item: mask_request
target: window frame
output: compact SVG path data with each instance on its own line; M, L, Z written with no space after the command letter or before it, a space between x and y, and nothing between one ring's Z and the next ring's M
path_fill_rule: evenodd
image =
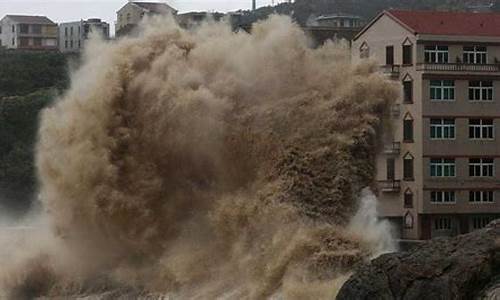
M452 118L429 118L429 128L430 130L429 135L431 140L456 140L456 120ZM446 137L446 131L449 134ZM451 122L447 125L446 122ZM432 123L440 121L438 123ZM440 133L440 135L436 133Z
M456 204L456 191L452 190L434 190L430 191L430 196L429 200L431 204L442 205L447 205Z
M429 97L431 101L436 102L451 102L455 101L455 80L429 80ZM444 96L448 93L448 98ZM439 93L439 98L438 96Z
M468 88L468 98L469 102L475 103L482 102L494 102L494 82L491 80L470 80Z
M472 140L495 140L495 120L487 118L473 118L468 119L469 139ZM483 124L486 122L490 122L491 120L491 124ZM480 124L472 124L477 122ZM491 132L491 138L489 135ZM479 133L479 135L476 134Z
M493 190L469 190L469 203L472 204L494 204L495 202L495 191ZM485 201L485 198L488 198L487 201ZM484 196L487 195L487 197Z
M488 64L488 50L486 46L481 46L476 45L472 46L463 46L462 53L463 51L463 63L466 64ZM484 48L484 51L480 50L480 48ZM472 61L469 59L472 58Z
M434 220L434 230L439 231L448 231L452 230L452 218L450 217L436 217Z
M411 44L403 44L402 47L402 65L406 66L410 66L413 65L413 45Z
M431 158L429 161L430 173L430 177L435 178L455 178L456 176L456 159L454 158ZM448 174L453 174L451 175L444 175L445 173L446 168L448 168ZM440 173L442 175L437 175ZM434 168L434 173L433 171Z
M407 153L403 158L403 180L406 181L413 181L415 180L414 171L414 157L409 153Z
M410 188L407 188L404 193L403 202L404 209L405 208L412 208L414 207L413 202L413 193Z
M449 62L449 47L446 45L428 45L424 46L424 62L428 64L448 64Z
M472 229L475 230L483 229L485 227L494 219L490 216L472 216L471 221L472 219ZM475 226L478 225L480 226Z
M468 162L469 172L469 177L480 178L494 178L495 176L495 159L493 158L469 158L469 164ZM476 174L478 170L480 175L476 175ZM489 160L486 163L485 160ZM484 174L486 173L487 175Z
M414 103L413 98L413 81L411 80L403 80L403 103L408 104L412 104Z

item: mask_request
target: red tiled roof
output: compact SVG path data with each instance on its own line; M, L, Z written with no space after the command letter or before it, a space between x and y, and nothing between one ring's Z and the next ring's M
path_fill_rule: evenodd
M482 36L500 37L500 13L482 13L460 12L424 11L387 10L386 13L394 18L416 34L447 35Z

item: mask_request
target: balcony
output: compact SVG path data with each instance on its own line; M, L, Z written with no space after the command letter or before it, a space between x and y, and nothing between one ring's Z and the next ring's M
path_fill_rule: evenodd
M401 189L401 181L399 180L382 180L377 182L380 190L385 193L399 193Z
M394 142L392 143L384 146L384 153L390 155L399 155L399 154L401 150L401 143L399 142Z
M440 64L426 63L417 64L417 71L426 71L449 72L500 72L500 64L475 64L453 63Z
M394 79L398 79L400 74L400 66L398 65L386 65L380 67L382 72L382 73L386 74L389 78Z

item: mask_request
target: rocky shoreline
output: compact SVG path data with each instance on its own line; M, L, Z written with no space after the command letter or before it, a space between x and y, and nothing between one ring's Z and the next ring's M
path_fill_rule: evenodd
M468 234L452 238L439 238L423 243L408 251L383 255L367 264L360 266L347 282L342 287L337 297L338 300L369 299L500 299L500 219L493 222L485 228Z

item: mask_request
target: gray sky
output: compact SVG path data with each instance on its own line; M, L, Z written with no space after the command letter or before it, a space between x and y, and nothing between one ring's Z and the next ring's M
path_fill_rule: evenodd
M0 0L0 18L7 14L22 14L45 15L56 22L76 21L93 17L105 20L111 24L113 28L116 17L116 11L128 1L126 0L29 0ZM219 11L223 12L232 11L240 9L249 9L251 6L251 0L164 0L169 4L181 12L196 11ZM262 6L269 5L273 0L257 0L257 5ZM274 0L275 3L283 1L281 0ZM149 0L156 3L159 0Z

